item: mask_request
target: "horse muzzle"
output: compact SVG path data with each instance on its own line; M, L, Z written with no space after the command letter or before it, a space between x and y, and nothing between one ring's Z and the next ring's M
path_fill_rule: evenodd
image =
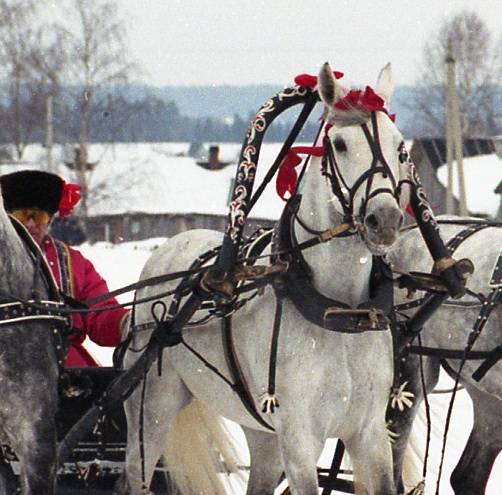
M381 206L368 213L364 219L364 227L366 239L372 247L379 249L386 249L392 246L397 239L398 234L403 222L403 214L400 209L394 206Z

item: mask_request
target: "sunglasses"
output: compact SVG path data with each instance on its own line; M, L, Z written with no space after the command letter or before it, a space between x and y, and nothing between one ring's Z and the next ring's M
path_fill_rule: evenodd
M11 215L24 224L28 223L30 219L34 221L36 225L45 225L49 223L51 217L49 213L45 211L39 209L33 208L24 208L20 209L16 209L10 212Z

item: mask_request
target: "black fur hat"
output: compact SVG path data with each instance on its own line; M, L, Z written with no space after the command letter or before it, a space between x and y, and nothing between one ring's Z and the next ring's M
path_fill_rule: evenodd
M47 212L53 215L58 211L59 205L63 191L64 184L64 180L58 176L51 173L33 170L26 170L0 176L0 184L5 210L9 212L16 209L27 208L38 208Z

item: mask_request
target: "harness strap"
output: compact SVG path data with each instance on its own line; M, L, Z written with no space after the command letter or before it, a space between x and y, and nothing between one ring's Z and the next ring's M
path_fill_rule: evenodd
M27 321L53 321L59 323L68 323L67 317L59 313L62 303L51 301L43 301L39 302L31 301L18 301L5 303L0 305L0 326Z
M283 302L282 298L278 297L276 299L276 306L272 336L270 349L269 368L269 380L267 392L260 398L260 404L262 412L266 414L274 413L276 408L279 408L279 403L275 395L275 391L276 369L277 361L278 341L282 316Z
M484 224L476 223L469 226L458 233L448 240L445 246L449 254L453 255L456 250L463 242L474 234L490 226L489 224ZM422 297L409 302L394 306L394 311L402 311L419 307L428 299L428 294ZM416 229L418 226L414 226Z
M283 260L281 254L274 257L289 264L288 270L274 279L273 284L277 297L288 297L305 319L322 328L347 333L357 333L370 330L383 330L388 328L388 320L386 316L392 309L392 300L393 282L391 278L382 277L378 284L378 289L371 295L372 299L356 309L351 308L348 304L325 296L316 290L312 282L310 270L294 237L293 224L301 197L297 195L289 200L282 215L274 234L273 249L274 253L290 252L294 254ZM379 263L374 261L374 266L382 267L384 263Z
M234 383L233 387L247 411L254 417L257 422L268 430L273 431L275 429L263 419L258 412L254 404L254 401L250 392L237 358L233 339L232 324L232 316L228 316L222 319L222 332L223 344L228 367Z

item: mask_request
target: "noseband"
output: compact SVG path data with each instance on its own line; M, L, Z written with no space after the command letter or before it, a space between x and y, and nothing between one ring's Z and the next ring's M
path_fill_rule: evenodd
M382 152L379 136L376 114L373 110L371 113L371 119L374 135L371 134L366 123L360 124L372 154L372 162L369 168L359 176L353 185L349 187L344 179L336 159L330 139L326 133L323 144L324 152L322 162L322 173L329 179L332 191L335 196L338 200L343 210L343 221L356 226L356 217L360 218L364 218L369 200L375 197L379 194L391 194L399 203L399 194L400 188L392 171ZM393 187L380 187L372 190L373 179L376 174L381 174L385 178L389 178ZM362 199L358 214L355 214L354 204L356 193L364 182L366 182L366 190L365 197Z

